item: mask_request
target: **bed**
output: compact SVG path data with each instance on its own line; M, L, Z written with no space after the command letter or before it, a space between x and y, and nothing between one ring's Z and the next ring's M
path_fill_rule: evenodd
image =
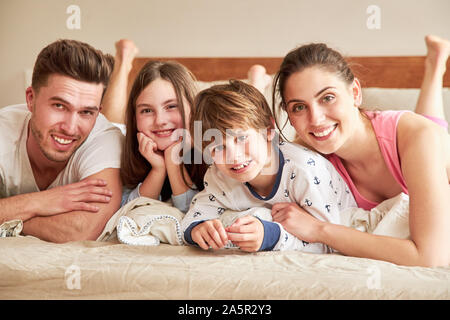
M338 254L319 255L291 251L275 252L245 253L235 249L215 251L203 251L194 247L161 243L154 246L138 246L125 244L113 237L107 241L82 241L59 244L50 243L31 237L17 237L0 238L0 299L118 299L237 300L358 299L450 299L450 267L429 268L400 266L387 262L345 256ZM351 61L356 64L356 72L365 88L363 92L363 105L370 108L413 109L418 96L423 70L424 57L352 57ZM255 63L264 65L270 74L275 73L282 58L136 58L130 78L131 83L142 65L150 59L175 60L185 64L198 77L200 89L230 78L245 79L248 68ZM450 93L447 87L444 92L444 102L449 120ZM450 87L450 72L447 73L443 86ZM268 90L265 97L271 97Z

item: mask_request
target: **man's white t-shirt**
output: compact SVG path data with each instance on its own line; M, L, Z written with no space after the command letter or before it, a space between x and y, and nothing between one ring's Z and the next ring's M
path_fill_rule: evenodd
M0 109L0 199L20 194L40 191L35 181L26 148L28 125L31 115L25 104L4 107ZM47 189L77 182L107 168L120 168L120 164L123 136L120 130L109 122L103 115L99 113L94 127L86 140L73 154L65 167Z

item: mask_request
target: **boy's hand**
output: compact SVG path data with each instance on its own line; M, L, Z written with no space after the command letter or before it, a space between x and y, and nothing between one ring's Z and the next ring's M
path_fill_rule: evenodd
M219 249L224 247L228 240L227 235L221 221L216 219L202 222L193 228L191 232L191 236L192 240L198 244L202 249L207 250L211 247L214 249Z
M243 251L252 252L258 251L262 244L264 237L264 227L260 220L253 216L246 216L238 219L230 226L226 228L228 234L228 238Z

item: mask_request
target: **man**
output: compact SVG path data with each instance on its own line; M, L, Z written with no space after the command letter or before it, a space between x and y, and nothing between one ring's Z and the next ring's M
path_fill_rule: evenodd
M45 47L38 56L33 72L32 85L26 91L26 105L16 105L0 109L0 223L15 219L23 220L23 234L35 236L46 241L59 242L82 240L96 240L108 220L120 206L122 189L119 173L122 141L123 137L120 131L99 114L101 107L101 102L113 65L113 58L93 48L87 44L71 40L59 40Z

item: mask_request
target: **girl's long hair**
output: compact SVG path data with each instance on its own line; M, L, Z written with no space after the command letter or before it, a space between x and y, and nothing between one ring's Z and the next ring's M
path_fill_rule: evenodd
M185 115L185 108L191 108L194 104L194 98L196 93L195 82L195 77L188 69L178 62L169 61L165 62L159 61L148 61L142 68L136 78L131 89L126 110L125 122L126 128L126 138L125 136L121 164L121 169L120 173L123 184L128 188L134 188L145 179L151 169L151 165L142 155L139 151L139 144L137 139L136 104L137 99L143 90L153 81L157 79L162 79L168 81L173 85L176 95L178 108L182 116L184 127L186 122ZM198 187L204 185L198 181L204 178L198 171L197 165L193 165L190 171L193 181ZM190 187L187 183L181 164L180 166L181 172L186 185ZM171 195L165 195L161 193L163 200L166 200ZM185 100L188 105L183 104Z

